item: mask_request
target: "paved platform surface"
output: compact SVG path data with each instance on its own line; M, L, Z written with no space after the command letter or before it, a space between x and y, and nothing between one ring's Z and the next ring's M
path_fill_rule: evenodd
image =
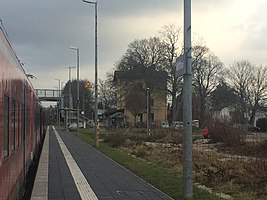
M73 200L141 200L170 200L172 199L149 184L137 176L110 159L94 148L87 144L71 133L60 130L60 128L56 130L53 126L48 128L46 136L37 174L31 199L35 200L39 199L60 200L66 199Z

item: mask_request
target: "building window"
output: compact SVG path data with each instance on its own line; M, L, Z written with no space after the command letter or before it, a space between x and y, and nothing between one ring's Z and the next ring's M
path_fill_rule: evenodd
M138 123L143 122L143 114L142 113L138 113L136 117L136 122Z
M11 151L14 152L15 150L15 141L16 125L16 103L14 99L12 101L11 116Z
M154 113L150 113L150 121L153 122L154 122L155 119L154 114Z
M4 96L4 156L6 159L9 155L9 98L8 96Z

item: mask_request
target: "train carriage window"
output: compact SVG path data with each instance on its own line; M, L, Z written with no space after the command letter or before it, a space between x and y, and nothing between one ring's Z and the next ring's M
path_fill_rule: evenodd
M16 124L16 102L13 98L12 101L11 116L11 149L13 153L15 150L15 140Z
M9 98L8 96L4 96L4 156L6 159L9 155Z

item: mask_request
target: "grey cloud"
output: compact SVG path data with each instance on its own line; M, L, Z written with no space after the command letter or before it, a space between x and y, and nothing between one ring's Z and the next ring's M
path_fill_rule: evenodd
M259 6L259 7L257 11L248 19L245 30L247 35L242 45L243 47L248 49L252 49L255 51L266 51L267 47L267 42L266 38L267 32L266 11L267 3L266 2Z
M68 46L76 46L80 48L81 58L81 66L87 69L86 73L93 77L94 57L94 6L82 3L82 0L1 0L0 13L0 17L3 21L18 56L25 64L26 71L32 71L40 74L49 72L50 76L59 76L63 73L65 78L66 71L65 67L75 65L75 52L70 50ZM159 27L159 22L151 20L149 24L143 25L142 17L147 18L155 18L159 16L162 18L170 13L177 13L181 15L183 8L183 0L98 0L98 19L99 69L100 72L111 70L114 64L123 54L127 48L128 44L137 38L143 38L150 34L156 35L157 33L149 32L152 27ZM192 10L196 9L196 13L200 15L216 7L218 9L225 9L224 5L229 5L233 1L225 0L218 1L210 0L198 0L192 2ZM261 38L252 38L253 34L252 31L248 41L255 41L250 44L246 43L246 45L252 45L260 42ZM266 28L262 28L262 34L266 33ZM166 25L173 21L166 21ZM44 81L39 78L38 81Z
M182 0L167 0L169 1L163 0L111 0L99 0L99 9L101 13L101 15L106 16L120 17L132 15L136 15L153 13L153 14L157 12L161 13L170 11L176 8L179 10L179 5L181 8L182 4Z
M243 47L249 48L258 51L266 51L267 47L267 42L266 38L267 32L267 24L265 24L265 26L259 31L258 29L255 33L252 29L251 31L244 41L243 43Z

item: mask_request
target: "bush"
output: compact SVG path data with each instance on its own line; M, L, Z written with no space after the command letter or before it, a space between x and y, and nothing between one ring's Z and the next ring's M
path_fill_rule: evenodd
M172 134L172 143L175 144L182 144L183 142L183 135L180 133L174 133L176 134Z
M245 129L241 127L237 126L234 125L228 122L214 121L213 121L211 125L209 127L209 136L212 140L214 142L222 142L226 144L228 146L234 146L239 145L244 143L245 133Z
M135 146L137 147L133 149L132 154L136 155L138 157L143 158L148 155L148 153L146 147L141 145L142 146Z
M168 130L160 129L154 129L156 130L152 130L151 133L151 142L160 142L164 141L164 138L169 134Z
M127 135L127 136L131 141L135 142L136 145L141 145L142 143L142 142L150 140L148 138L150 137L145 133L138 133L132 132Z
M267 131L267 119L265 118L261 118L257 120L256 125L256 126L260 128L261 131Z
M115 133L111 133L107 135L106 134L105 142L109 143L112 147L119 147L124 145L126 141L127 138L125 134L121 132L113 132Z

